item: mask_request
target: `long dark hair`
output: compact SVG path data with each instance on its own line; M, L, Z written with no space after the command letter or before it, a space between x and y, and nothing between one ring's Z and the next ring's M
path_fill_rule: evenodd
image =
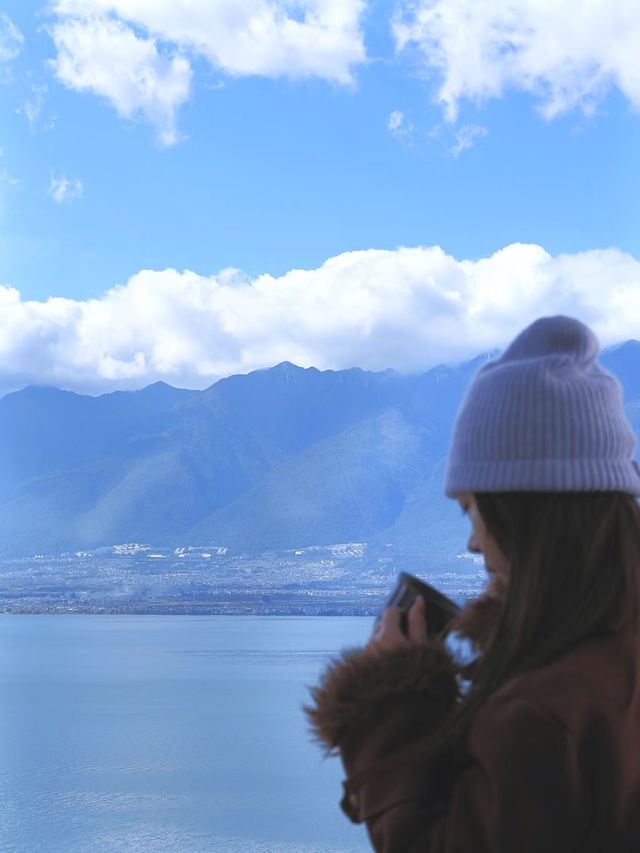
M581 641L610 630L639 632L640 624L640 508L633 496L618 492L518 493L475 493L477 507L488 531L510 561L510 573L503 600L486 646L477 662L472 685L443 726L430 741L434 751L454 748L458 754L464 754L464 741L473 718L480 705L512 677L553 660Z

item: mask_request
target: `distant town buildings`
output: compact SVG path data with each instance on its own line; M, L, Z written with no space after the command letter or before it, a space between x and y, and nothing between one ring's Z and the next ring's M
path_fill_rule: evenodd
M169 550L142 543L125 543L97 549L0 561L0 611L40 613L175 613L271 615L374 615L383 603L400 569L391 544L373 548L363 541L266 552L258 556L232 553L226 545L184 546ZM487 578L480 557L468 553L456 555L454 569L438 568L420 575L459 603L478 594Z

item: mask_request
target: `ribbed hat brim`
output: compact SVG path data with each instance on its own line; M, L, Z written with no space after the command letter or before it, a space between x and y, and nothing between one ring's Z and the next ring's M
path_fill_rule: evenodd
M635 460L611 461L596 459L545 459L541 460L503 460L472 462L450 466L447 471L445 488L446 496L453 497L461 492L530 491L620 491L640 496L640 465Z

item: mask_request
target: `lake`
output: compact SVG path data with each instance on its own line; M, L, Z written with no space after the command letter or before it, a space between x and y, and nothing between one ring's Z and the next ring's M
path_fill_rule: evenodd
M301 706L330 655L344 646L364 643L374 620L361 617L319 617L37 616L0 614L0 850L4 853L251 853L332 853L370 850L364 827L350 824L339 808L343 775L338 758L323 760L319 747L310 741Z

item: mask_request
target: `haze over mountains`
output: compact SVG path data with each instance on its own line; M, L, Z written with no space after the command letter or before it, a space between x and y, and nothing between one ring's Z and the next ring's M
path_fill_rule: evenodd
M480 364L499 353L493 352L457 366L439 366L421 375L403 376L391 371L372 373L357 369L334 371L303 369L286 362L269 369L223 379L204 391L182 390L158 382L138 392L117 392L93 398L51 388L30 387L0 398L0 552L6 556L88 549L124 542L147 542L158 546L223 545L244 553L359 540L381 548L392 542L400 559L418 568L451 558L463 549L469 532L456 504L443 496L442 483L452 423L465 390ZM636 434L640 434L640 342L632 340L603 352L599 361L618 376L624 386L626 410Z

